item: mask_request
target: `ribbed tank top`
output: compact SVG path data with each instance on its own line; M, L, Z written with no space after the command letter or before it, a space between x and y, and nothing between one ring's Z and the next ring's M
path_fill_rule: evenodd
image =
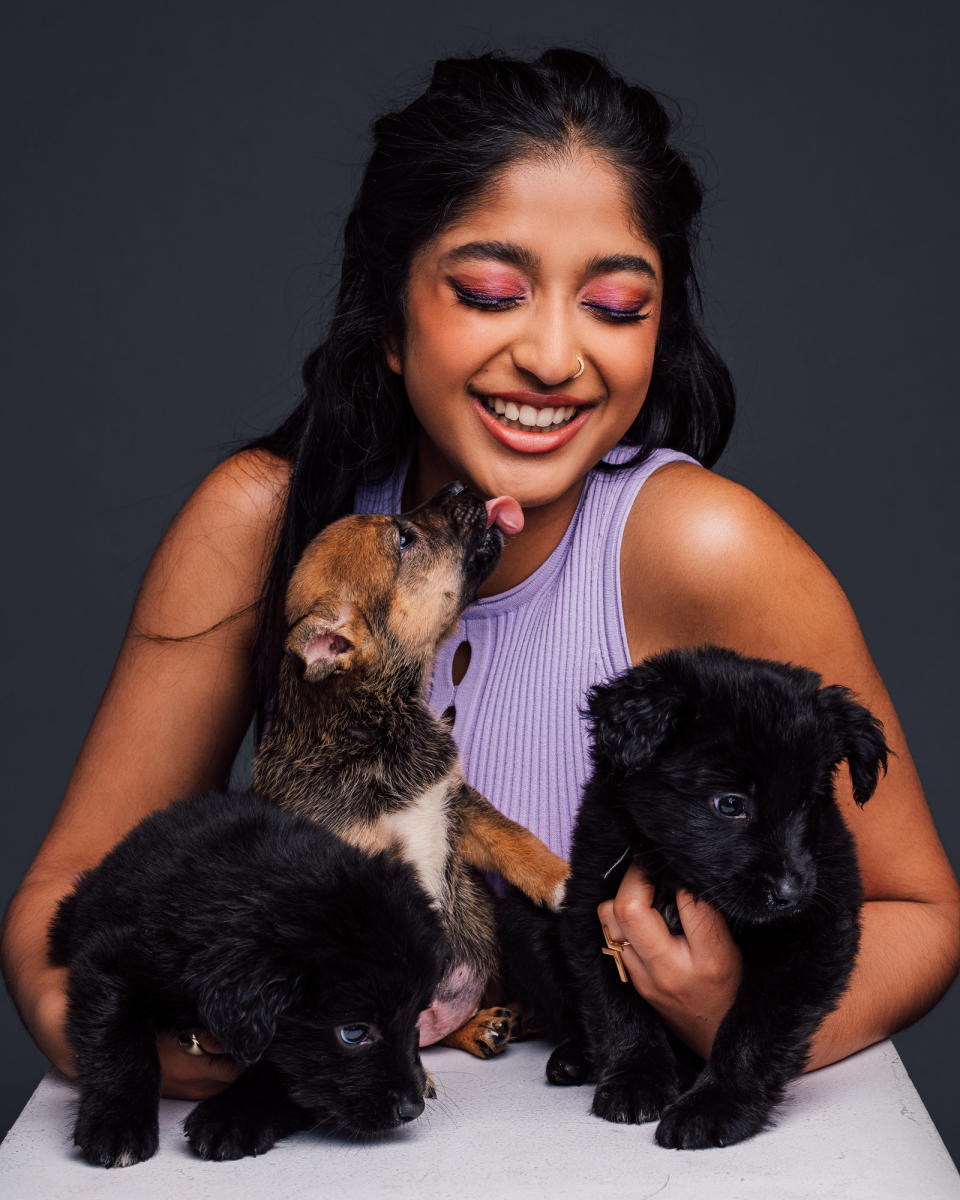
M661 448L639 466L612 473L589 471L574 515L563 538L545 562L526 579L506 592L477 600L465 612L454 635L440 649L428 695L431 708L438 716L452 704L455 708L454 736L461 752L464 777L504 813L533 831L558 854L568 858L573 824L590 767L586 722L580 710L588 689L631 666L620 592L620 551L626 521L640 487L659 468L672 461L696 461L685 454ZM399 513L406 469L381 483L358 488L354 511ZM470 642L469 666L459 686L452 682L452 661L459 644ZM609 462L624 461L636 448L617 447L606 456Z

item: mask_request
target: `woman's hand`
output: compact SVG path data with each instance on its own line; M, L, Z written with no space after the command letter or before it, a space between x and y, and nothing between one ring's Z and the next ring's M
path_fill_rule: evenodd
M206 1033L199 1031L196 1036L204 1054L194 1054L183 1049L175 1033L163 1032L158 1035L158 1052L162 1071L161 1095L168 1098L202 1101L222 1091L240 1075L244 1068L223 1051L222 1047Z
M623 964L636 991L655 1008L671 1032L703 1058L708 1058L717 1029L736 996L742 973L742 957L722 916L703 901L696 901L689 892L679 891L676 898L683 934L672 935L660 913L653 906L654 888L636 864L629 866L615 898L599 905L598 912L601 925L606 927L612 940L629 942L622 950Z
M158 1034L157 1045L161 1068L161 1095L168 1098L198 1101L206 1099L222 1091L241 1074L244 1068L223 1051L222 1047L205 1032L199 1031L196 1037L204 1053L195 1054L185 1051L172 1031ZM62 1073L71 1078L75 1078L75 1064L66 1031L67 1018L66 971L46 969L36 1002L30 1006L28 1026L40 1047Z

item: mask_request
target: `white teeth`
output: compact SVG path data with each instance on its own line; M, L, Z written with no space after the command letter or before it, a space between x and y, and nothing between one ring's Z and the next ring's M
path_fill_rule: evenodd
M484 398L485 406L500 418L502 423L529 429L546 429L562 425L570 421L577 412L577 407L572 405L560 407L545 406L541 409L529 404L519 405L512 401L506 401L500 397Z

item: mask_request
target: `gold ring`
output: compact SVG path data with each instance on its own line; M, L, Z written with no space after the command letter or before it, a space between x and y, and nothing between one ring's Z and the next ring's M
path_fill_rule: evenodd
M606 926L602 925L606 946L602 950L602 954L613 958L621 982L628 983L628 976L622 960L622 949L631 944L626 940L619 941L612 939Z
M178 1034L177 1039L178 1043L183 1051L188 1054L194 1056L203 1056L206 1052L200 1043L196 1032L192 1031Z

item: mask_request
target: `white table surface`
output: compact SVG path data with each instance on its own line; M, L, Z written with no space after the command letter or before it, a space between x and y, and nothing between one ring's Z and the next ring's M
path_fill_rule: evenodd
M512 1044L501 1058L485 1062L443 1047L425 1051L424 1061L440 1093L419 1120L377 1142L360 1144L318 1134L301 1134L282 1142L264 1156L227 1163L205 1163L191 1154L179 1127L191 1103L162 1100L160 1149L152 1160L129 1168L107 1170L82 1163L70 1145L74 1088L54 1071L45 1077L0 1148L0 1197L4 1200L52 1200L115 1196L125 1200L194 1198L350 1200L361 1198L496 1200L589 1198L593 1200L792 1200L798 1198L857 1200L960 1200L960 1177L891 1043L887 1042L795 1082L776 1128L734 1147L704 1151L666 1151L653 1143L653 1126L615 1126L588 1115L590 1088L553 1088L544 1083L545 1044Z

